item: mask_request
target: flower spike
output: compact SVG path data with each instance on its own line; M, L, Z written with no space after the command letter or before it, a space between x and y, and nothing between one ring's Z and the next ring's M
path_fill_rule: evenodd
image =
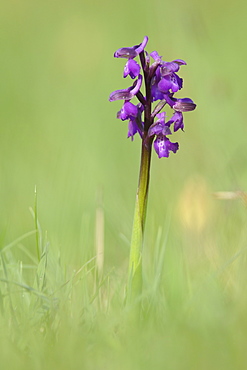
M129 77L135 80L132 86L126 89L116 90L110 94L109 101L124 100L124 104L117 116L122 120L128 120L128 136L133 140L134 135L138 132L143 140L149 140L154 141L154 148L157 153L159 158L164 157L168 157L170 151L176 153L178 149L178 143L172 144L166 135L172 135L171 128L173 126L173 132L184 129L184 122L183 113L194 110L197 105L189 98L177 98L174 96L183 86L183 79L178 75L180 68L187 63L181 59L175 59L170 62L164 61L157 51L152 51L149 55L145 49L148 42L148 38L146 35L141 43L132 47L124 47L119 49L114 53L114 57L127 59L124 69L123 78ZM174 112L169 120L163 109L169 106ZM145 95L141 90L143 78L145 79ZM139 104L135 105L130 101L134 98L139 99ZM152 103L158 101L155 106L152 110ZM135 59L139 54L140 62ZM152 57L153 62L149 61Z

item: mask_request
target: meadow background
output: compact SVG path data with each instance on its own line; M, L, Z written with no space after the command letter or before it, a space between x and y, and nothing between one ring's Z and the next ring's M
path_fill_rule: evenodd
M1 369L188 369L247 369L246 342L247 323L246 312L247 297L246 222L247 213L244 199L228 200L215 199L212 194L218 191L245 191L247 180L246 71L247 4L243 1L149 1L54 1L9 0L1 2L0 117L0 347ZM176 133L181 149L168 159L159 159L153 154L144 254L144 309L141 323L133 322L130 309L123 306L133 213L139 166L140 140L127 141L127 124L115 118L121 102L109 103L108 98L111 91L129 86L122 78L123 60L113 59L113 52L121 46L132 46L141 42L145 34L149 36L148 51L157 50L167 61L180 58L188 63L180 70L185 83L180 97L191 97L197 104L197 110L185 114L185 133ZM95 257L104 240L104 260Z

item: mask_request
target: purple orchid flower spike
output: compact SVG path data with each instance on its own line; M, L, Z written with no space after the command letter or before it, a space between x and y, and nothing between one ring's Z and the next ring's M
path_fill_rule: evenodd
M114 57L127 59L123 73L124 79L128 76L135 81L128 89L117 90L111 93L109 99L111 101L120 100L124 100L123 106L118 114L118 118L129 121L128 128L128 136L133 140L134 135L138 132L145 143L149 140L154 143L154 148L160 158L169 156L169 152L177 153L178 147L178 143L172 144L166 135L172 135L171 129L173 126L173 132L184 129L184 120L183 113L191 111L196 108L196 104L189 98L176 98L175 94L183 88L183 80L178 74L182 66L186 65L185 61L181 59L175 59L170 62L164 61L157 51L152 51L149 55L145 50L149 38L146 35L141 43L132 47L124 47L119 49L114 53ZM174 112L170 119L165 120L166 118L165 112L160 112L167 106L171 108ZM143 78L145 81L145 95L141 91ZM138 105L130 102L134 98L140 101ZM152 110L152 105L155 101L157 105ZM134 59L139 56L140 62Z

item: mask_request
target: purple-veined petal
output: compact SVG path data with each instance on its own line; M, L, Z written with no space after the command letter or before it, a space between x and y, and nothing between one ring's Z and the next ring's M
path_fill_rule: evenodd
M118 58L122 58L133 59L143 51L148 41L148 37L146 36L145 36L141 44L136 45L132 47L124 47L119 49L114 53L114 57Z
M186 65L187 64L184 60L180 59L175 59L177 60L172 61L180 65Z
M179 66L177 63L173 62L163 62L162 66L161 67L161 76L165 76L178 71L180 67Z
M133 96L130 89L129 88L127 89L123 89L114 91L110 94L109 99L110 102L118 100L130 100L134 97Z
M127 58L127 59L136 57L139 54L137 54L135 49L132 47L124 47L119 49L114 53L114 57L119 58Z
M139 75L138 78L130 88L124 89L114 91L110 94L109 99L110 102L118 100L131 100L137 93L140 89L142 82L142 75Z
M185 112L194 110L196 108L196 104L189 98L184 98L182 99L176 99L176 100L173 106L173 109L178 112Z

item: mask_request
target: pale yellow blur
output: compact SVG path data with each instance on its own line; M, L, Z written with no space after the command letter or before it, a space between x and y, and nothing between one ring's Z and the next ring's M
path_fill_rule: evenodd
M200 232L204 229L208 222L210 218L212 211L212 198L210 190L208 185L205 179L198 175L196 175L189 178L186 182L179 197L178 204L178 211L179 217L181 222L184 227L191 230L195 232Z

